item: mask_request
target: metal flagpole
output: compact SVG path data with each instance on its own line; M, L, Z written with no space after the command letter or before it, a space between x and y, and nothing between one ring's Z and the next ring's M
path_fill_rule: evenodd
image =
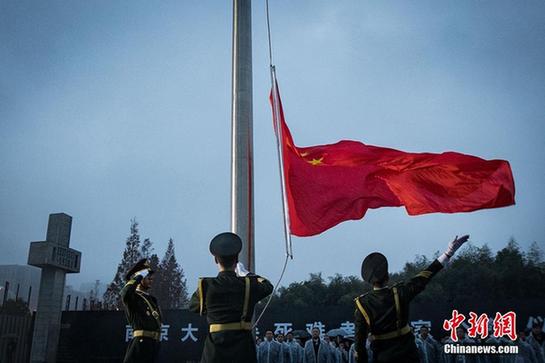
M231 231L241 237L243 244L242 250L239 256L240 261L251 271L255 271L254 226L253 177L253 134L252 85L252 49L251 26L251 0L233 0L233 35L232 66L232 97L231 174Z

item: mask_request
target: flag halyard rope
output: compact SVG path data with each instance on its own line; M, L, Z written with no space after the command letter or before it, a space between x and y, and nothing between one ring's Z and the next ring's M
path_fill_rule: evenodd
M272 292L259 316L252 325L252 329L255 328L266 311L272 300L285 273L289 259L293 259L291 235L289 225L289 214L286 195L283 161L282 138L282 126L280 123L280 111L275 67L273 63L273 58L271 34L270 24L269 1L266 0L266 12L267 26L269 57L269 62L271 81L273 117L277 146L282 196L282 203L284 219L284 229L286 256L280 276L274 287Z

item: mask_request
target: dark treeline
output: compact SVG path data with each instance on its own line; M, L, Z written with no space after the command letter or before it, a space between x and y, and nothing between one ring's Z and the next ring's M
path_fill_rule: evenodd
M545 264L542 251L536 242L532 243L527 251L523 251L513 238L505 247L494 254L486 244L480 247L471 244L464 248L453 259L447 269L435 276L425 290L415 299L415 303L424 303L437 302L457 306L465 306L469 302L479 301L486 304L505 299L518 300L545 298ZM309 279L280 288L272 300L270 307L272 311L281 310L288 306L300 311L314 310L324 306L338 310L340 313L351 314L354 309L354 298L370 290L371 286L362 281L361 277L336 275L325 279L319 274L310 274ZM410 278L429 265L439 255L430 257L418 255L413 262L406 263L402 271L390 274L390 284Z

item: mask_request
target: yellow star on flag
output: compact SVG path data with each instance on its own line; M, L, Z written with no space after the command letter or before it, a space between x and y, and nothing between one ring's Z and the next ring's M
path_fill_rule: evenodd
M306 161L313 165L315 166L321 164L322 164L323 158L324 157L322 157L318 159L314 158L310 161Z

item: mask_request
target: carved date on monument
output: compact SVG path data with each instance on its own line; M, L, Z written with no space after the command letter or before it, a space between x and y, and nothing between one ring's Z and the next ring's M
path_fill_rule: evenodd
M61 246L57 244L45 241L43 242L32 242L31 244L28 263L34 266L43 267L50 266L60 268L69 273L77 273L80 269L81 252L73 249Z
M69 270L75 269L79 269L79 257L80 253L77 251L59 246L53 248L53 263L62 268Z

